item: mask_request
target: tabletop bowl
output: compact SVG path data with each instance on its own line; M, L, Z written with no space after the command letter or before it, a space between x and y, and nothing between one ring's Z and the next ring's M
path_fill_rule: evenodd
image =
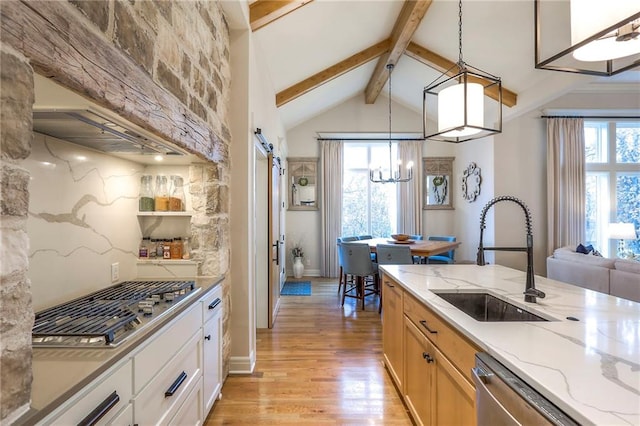
M392 234L391 237L392 238L397 241L405 241L409 239L410 235L406 234Z

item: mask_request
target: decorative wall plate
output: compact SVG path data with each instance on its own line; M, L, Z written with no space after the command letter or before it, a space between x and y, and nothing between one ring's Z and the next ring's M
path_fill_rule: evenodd
M304 186L306 186L308 183L308 179L305 177L300 177L298 181L299 185Z
M464 199L470 202L474 201L480 193L481 187L481 169L472 161L467 168L463 173L462 182L462 195Z

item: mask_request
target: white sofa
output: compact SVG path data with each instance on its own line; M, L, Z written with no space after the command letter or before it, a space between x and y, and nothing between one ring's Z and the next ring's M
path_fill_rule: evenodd
M634 260L605 258L588 254L577 253L573 247L562 247L555 250L553 255L547 258L547 274L548 278L572 284L618 297L640 302L640 262Z

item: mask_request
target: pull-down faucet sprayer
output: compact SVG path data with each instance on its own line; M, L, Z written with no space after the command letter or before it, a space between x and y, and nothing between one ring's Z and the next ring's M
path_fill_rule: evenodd
M533 243L531 213L525 203L514 196L500 196L493 199L486 204L481 213L480 228L480 238L477 255L477 265L485 266L484 250L503 251L526 251L527 257L526 285L524 293L526 302L536 303L536 297L545 298L545 293L539 290L535 289L533 265ZM526 225L526 247L483 247L483 233L486 226L485 221L488 210L497 203L504 201L512 201L519 205L524 210Z

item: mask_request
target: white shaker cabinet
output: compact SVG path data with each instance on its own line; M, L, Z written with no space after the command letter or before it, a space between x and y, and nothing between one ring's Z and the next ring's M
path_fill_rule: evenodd
M222 385L222 298L221 289L219 288L208 297L203 299L202 303L203 315L203 375L204 419L211 409L216 399L220 397L220 393Z

